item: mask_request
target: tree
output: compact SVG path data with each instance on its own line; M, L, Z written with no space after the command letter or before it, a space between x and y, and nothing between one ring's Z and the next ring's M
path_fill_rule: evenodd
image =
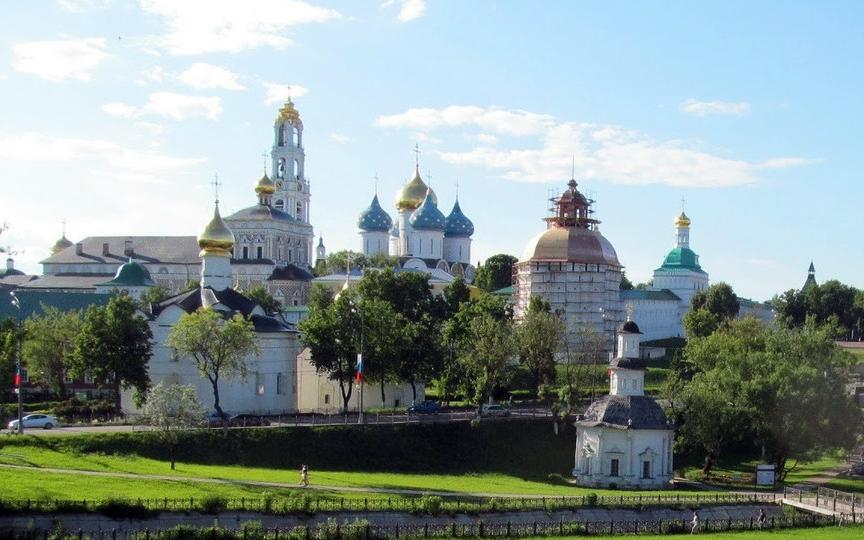
M768 458L775 464L780 480L793 468L788 466L788 461L811 461L826 452L853 446L861 420L861 411L845 390L849 369L853 362L849 354L839 349L833 341L831 329L810 324L801 329L779 329L768 327L753 318L732 321L708 336L689 339L685 351L687 362L691 363L695 374L684 386L684 426L681 436L706 450L706 466L732 438L745 436L759 442Z
M16 359L18 343L18 337L19 327L16 320L10 317L0 320L0 382L0 398L5 399L7 393L11 393L13 387L12 384L16 370Z
M158 303L172 296L170 289L165 284L157 283L156 285L147 289L140 297L140 302L142 306L147 306L150 304Z
M622 272L621 277L619 289L623 291L626 290L634 290L634 284L627 278L626 273Z
M515 257L505 254L497 254L490 257L478 268L475 276L474 283L477 287L489 292L510 286L512 283L512 277L513 265L518 261Z
M834 280L830 280L820 285L814 284L802 290L789 290L774 298L771 302L777 314L779 323L787 328L802 328L806 323L808 317L812 317L816 323L821 325L831 322L836 326L837 338L861 337L864 330L864 291L846 285Z
M691 299L691 308L684 318L684 325L689 337L705 337L724 324L737 317L740 309L740 304L731 286L723 282L719 282L693 295Z
M521 361L526 367L530 373L533 387L538 392L541 385L554 383L556 379L556 358L561 350L566 327L561 317L552 312L548 301L539 296L531 297L525 318L517 328L515 337Z
M215 309L200 308L194 312L183 314L168 336L167 345L173 349L177 355L190 358L194 363L202 378L206 378L212 386L215 411L221 416L225 416L220 404L219 385L220 380L237 378L245 379L247 372L247 358L260 352L252 322L239 314L230 315Z
M74 364L75 340L82 327L82 313L78 311L62 311L55 307L48 307L43 314L29 318L25 322L26 337L22 349L22 355L30 374L30 380L47 388L60 399L66 399L65 379Z
M351 269L360 268L365 268L367 265L367 257L362 253L349 250L341 250L327 255L326 259L327 271L330 273L343 273L347 272L350 266Z
M262 307L266 313L271 314L277 313L282 309L282 304L271 295L264 286L259 284L249 290L246 294L247 297Z
M127 293L113 295L106 306L90 306L85 313L81 329L75 340L75 351L73 357L72 373L80 378L86 373L90 374L98 381L109 384L114 390L116 411L121 411L121 389L135 388L136 399L143 399L149 386L148 363L152 353L152 335L148 323L138 315L135 301Z
M171 470L175 470L175 454L180 431L195 427L200 424L205 414L205 410L199 401L193 386L187 385L167 384L161 381L148 392L143 411L144 421L156 429L160 437L169 447Z

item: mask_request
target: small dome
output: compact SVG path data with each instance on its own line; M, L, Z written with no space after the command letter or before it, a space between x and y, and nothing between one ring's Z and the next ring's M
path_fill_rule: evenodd
M445 236L452 237L469 237L473 235L474 231L473 223L462 212L457 199L451 212L447 217L445 221Z
M638 326L635 322L631 320L627 320L618 327L618 333L642 334Z
M296 126L302 126L302 122L299 116L299 113L295 107L292 100L289 98L277 114L276 123L286 122Z
M258 182L255 188L255 192L260 195L261 194L273 194L275 190L275 185L271 179L265 173Z
M214 215L212 219L198 237L198 244L202 250L200 256L207 254L230 256L230 250L233 248L235 240L232 232L225 223L219 213L218 203L214 210Z
M393 224L393 220L380 206L378 198L376 193L369 207L360 214L358 221L358 226L361 231L368 232L388 232Z
M680 215L676 218L675 223L676 227L690 227L691 221L687 215L682 211Z
M130 259L130 261L120 266L117 271L114 278L103 285L124 286L136 286L147 287L155 285L148 270L141 264Z
M616 253L610 242L599 231L575 227L551 227L530 241L523 255L523 261L533 260L540 261L570 262L588 264L603 264L617 267L621 266Z
M701 273L704 273L699 264L698 255L690 249L685 247L675 247L667 255L664 260L660 270L688 270Z
M416 230L431 230L444 231L446 218L440 210L439 210L435 201L433 191L429 189L426 196L423 200L421 205L413 212L409 220L412 226Z
M437 197L432 189L427 186L420 176L419 171L419 167L415 167L415 174L413 178L403 186L403 188L397 193L396 206L398 210L414 210L419 207L426 197L427 193L431 193L433 201L437 206Z
M60 252L69 247L73 246L73 243L69 240L64 235L52 246L51 251L52 255Z

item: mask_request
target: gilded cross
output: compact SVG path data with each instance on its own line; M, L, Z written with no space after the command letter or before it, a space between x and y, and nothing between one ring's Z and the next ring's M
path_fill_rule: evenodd
M219 196L219 187L221 184L219 181L218 177L218 173L217 173L215 174L214 175L214 179L212 183L210 184L213 186L214 192L215 201L218 206Z

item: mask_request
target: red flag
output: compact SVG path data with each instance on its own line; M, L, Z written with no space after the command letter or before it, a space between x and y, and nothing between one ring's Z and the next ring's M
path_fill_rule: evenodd
M14 384L15 387L20 387L21 383L21 378L20 373L16 373L15 375Z

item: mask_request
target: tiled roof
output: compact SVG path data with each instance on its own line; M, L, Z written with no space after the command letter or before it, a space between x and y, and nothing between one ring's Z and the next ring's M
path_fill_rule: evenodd
M579 423L586 426L604 426L618 428L645 429L671 429L661 408L654 399L646 396L635 396L607 395L592 403L587 410L583 418Z
M635 289L631 290L621 290L621 300L663 300L680 302L681 298L671 291L667 289Z
M151 305L151 310L153 317L157 317L161 312L171 306L176 306L188 313L193 312L205 305L209 306L217 304L223 305L229 309L251 319L257 332L277 332L294 331L294 326L278 318L272 316L252 314L257 304L246 296L230 288L218 291L208 287L202 289L196 288L174 296L157 303Z
M114 274L58 274L54 275L46 275L20 285L24 289L68 289L95 290L95 285L103 283L113 278Z
M77 254L75 244L43 260L41 264L112 263L123 264L129 260L129 255L124 253L126 246L126 241L130 239L134 259L143 263L167 263L200 264L199 249L196 237L192 236L95 236L85 238L79 242L82 244L82 254ZM103 246L108 243L108 255L103 255Z
M285 267L278 266L274 269L270 277L267 277L268 281L310 281L315 278L311 273L304 269L289 263L284 266Z

